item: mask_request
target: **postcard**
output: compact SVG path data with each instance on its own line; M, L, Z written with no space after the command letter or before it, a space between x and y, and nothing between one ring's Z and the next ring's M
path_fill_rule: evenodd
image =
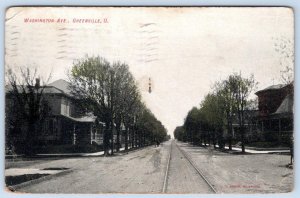
M6 10L5 29L5 190L20 193L98 194L115 193L220 194L251 194L288 193L294 190L293 139L294 122L294 9L287 7L11 7Z

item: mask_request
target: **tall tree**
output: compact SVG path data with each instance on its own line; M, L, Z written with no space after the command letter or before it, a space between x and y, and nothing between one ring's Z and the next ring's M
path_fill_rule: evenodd
M134 141L133 143L134 133L134 127L137 117L141 110L142 112L143 105L141 102L141 97L139 93L136 85L133 80L134 79L130 76L129 75L128 79L130 83L126 83L128 84L124 87L122 94L125 97L121 97L122 101L120 101L122 105L121 115L125 128L125 150L127 150L129 146L128 138L131 142L131 147L133 147Z
M236 109L235 95L236 91L235 80L234 76L230 75L227 79L222 81L215 84L215 89L217 93L222 99L224 109L224 115L227 131L227 135L229 150L232 150L233 130L233 119Z
M241 143L242 151L244 154L245 150L245 110L248 100L250 94L255 88L257 84L255 80L253 75L247 78L243 78L240 74L234 74L232 77L234 82L235 98L236 110L238 118L239 126L239 130L241 138Z
M199 115L200 117L199 110L199 109L195 107L193 107L188 113L185 119L184 124L184 128L187 133L188 139L192 144L200 143L198 142L200 138L199 135L201 134L199 134L201 126L200 120Z
M97 117L99 119L105 122L106 127L104 131L103 138L103 144L105 155L107 155L109 150L109 141L113 132L113 101L114 97L113 86L113 74L110 63L106 59L99 57L88 57L76 61L73 66L69 77L73 96L81 100L81 104L88 110L93 112Z
M186 133L183 126L179 126L175 128L174 133L174 138L175 138L180 141L186 142L187 140Z
M115 144L114 146L115 138L117 145L116 149L119 150L120 145L121 125L124 124L125 128L125 149L128 150L128 137L130 137L132 148L136 145L138 133L134 128L137 116L142 105L141 102L141 97L134 78L130 72L127 64L119 62L110 63L102 57L87 57L76 62L73 66L70 77L72 92L74 96L87 103L81 103L90 109L98 118L106 123L106 129L103 136L103 142L105 154L108 154L109 147L113 155ZM116 128L116 139L113 135Z
M204 116L203 116L205 120L211 128L212 132L210 135L213 140L213 143L215 147L218 140L219 147L223 149L223 136L224 114L224 107L225 109L224 102L224 98L221 96L219 90L215 93L206 95L205 99L204 100L201 104L201 106L200 110Z
M34 154L33 146L37 139L40 134L38 130L42 125L50 110L46 99L44 96L44 92L45 88L51 77L51 73L45 82L38 74L38 70L35 68L31 69L30 67L24 68L20 68L16 70L8 69L6 73L6 78L8 83L6 89L7 87L6 99L8 103L13 103L13 108L6 109L6 120L9 124L8 129L12 129L9 133L13 132L13 131L21 136L24 135L24 140L23 144L25 145L24 151L26 155L30 155Z
M165 140L167 136L167 131L160 121L158 120L157 119L149 109L145 108L143 108L143 110L141 113L140 117L137 121L137 129L140 131L142 131L144 144L148 145L150 144L159 143L165 141Z

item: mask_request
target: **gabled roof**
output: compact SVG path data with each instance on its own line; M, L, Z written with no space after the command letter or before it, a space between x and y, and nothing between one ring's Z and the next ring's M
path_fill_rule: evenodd
M54 87L60 90L64 93L68 95L71 95L70 83L62 79L58 79L60 80L57 80L49 84L47 87Z
M272 85L264 89L260 90L255 93L256 94L266 91L273 90L277 90L282 88L286 86L285 84L279 84L275 85Z
M281 104L278 108L274 114L278 114L293 113L293 107L294 103L293 96L294 95L290 94L286 96L284 100L283 100Z
M293 90L294 82L293 80L292 82L291 82L288 84L279 84L270 86L264 89L260 90L255 93L257 96L257 94L262 92L269 91L279 90L287 87L288 88L292 88Z

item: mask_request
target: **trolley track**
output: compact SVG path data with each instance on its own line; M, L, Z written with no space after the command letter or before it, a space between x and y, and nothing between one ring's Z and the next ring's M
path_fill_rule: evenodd
M172 140L170 147L170 149L168 159L166 170L164 178L163 188L162 189L162 193L166 193L168 180L169 169L170 165L171 155L173 142Z
M204 181L204 182L211 193L217 193L217 191L207 178L204 175L200 169L198 168L197 167L189 155L182 149L173 141L172 140L170 147L169 155L168 160L167 166L165 172L164 180L163 184L162 193L168 193L168 187L171 181L169 181L170 177L170 169L172 158L172 152L174 152L174 149L178 149L181 154L188 163L195 171L199 177L198 178L202 180L200 181Z

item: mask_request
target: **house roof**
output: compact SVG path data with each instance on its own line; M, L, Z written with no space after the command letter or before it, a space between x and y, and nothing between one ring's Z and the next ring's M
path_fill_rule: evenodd
M62 79L59 79L45 86L43 91L44 93L59 94L65 94L69 96L71 96L71 89L68 87L70 87L70 83ZM5 92L8 92L12 90L12 86L10 85L6 85L5 88ZM20 92L22 92L22 88L23 89L21 85L18 85L17 87ZM24 88L26 92L28 91L28 87L24 86ZM41 89L40 87L39 92Z
M68 95L71 95L70 83L62 79L58 79L60 80L57 80L53 82L48 85L50 87L54 87L58 89L64 93Z
M286 86L285 84L279 84L275 85L272 85L264 89L260 90L255 93L256 94L266 91L273 90L277 90L282 88Z
M46 93L64 93L63 91L55 87L51 86L45 86L43 92ZM23 88L25 91L25 92L29 92L29 88L27 86L17 85L17 88L19 92L23 92ZM13 87L10 85L6 85L5 88L5 92L7 93L11 91L12 91ZM39 88L38 91L40 92L42 88ZM37 91L36 89L33 91Z
M294 95L290 94L286 96L284 100L283 100L281 104L278 108L274 114L278 114L293 113L294 109L293 108L294 103L293 96Z

